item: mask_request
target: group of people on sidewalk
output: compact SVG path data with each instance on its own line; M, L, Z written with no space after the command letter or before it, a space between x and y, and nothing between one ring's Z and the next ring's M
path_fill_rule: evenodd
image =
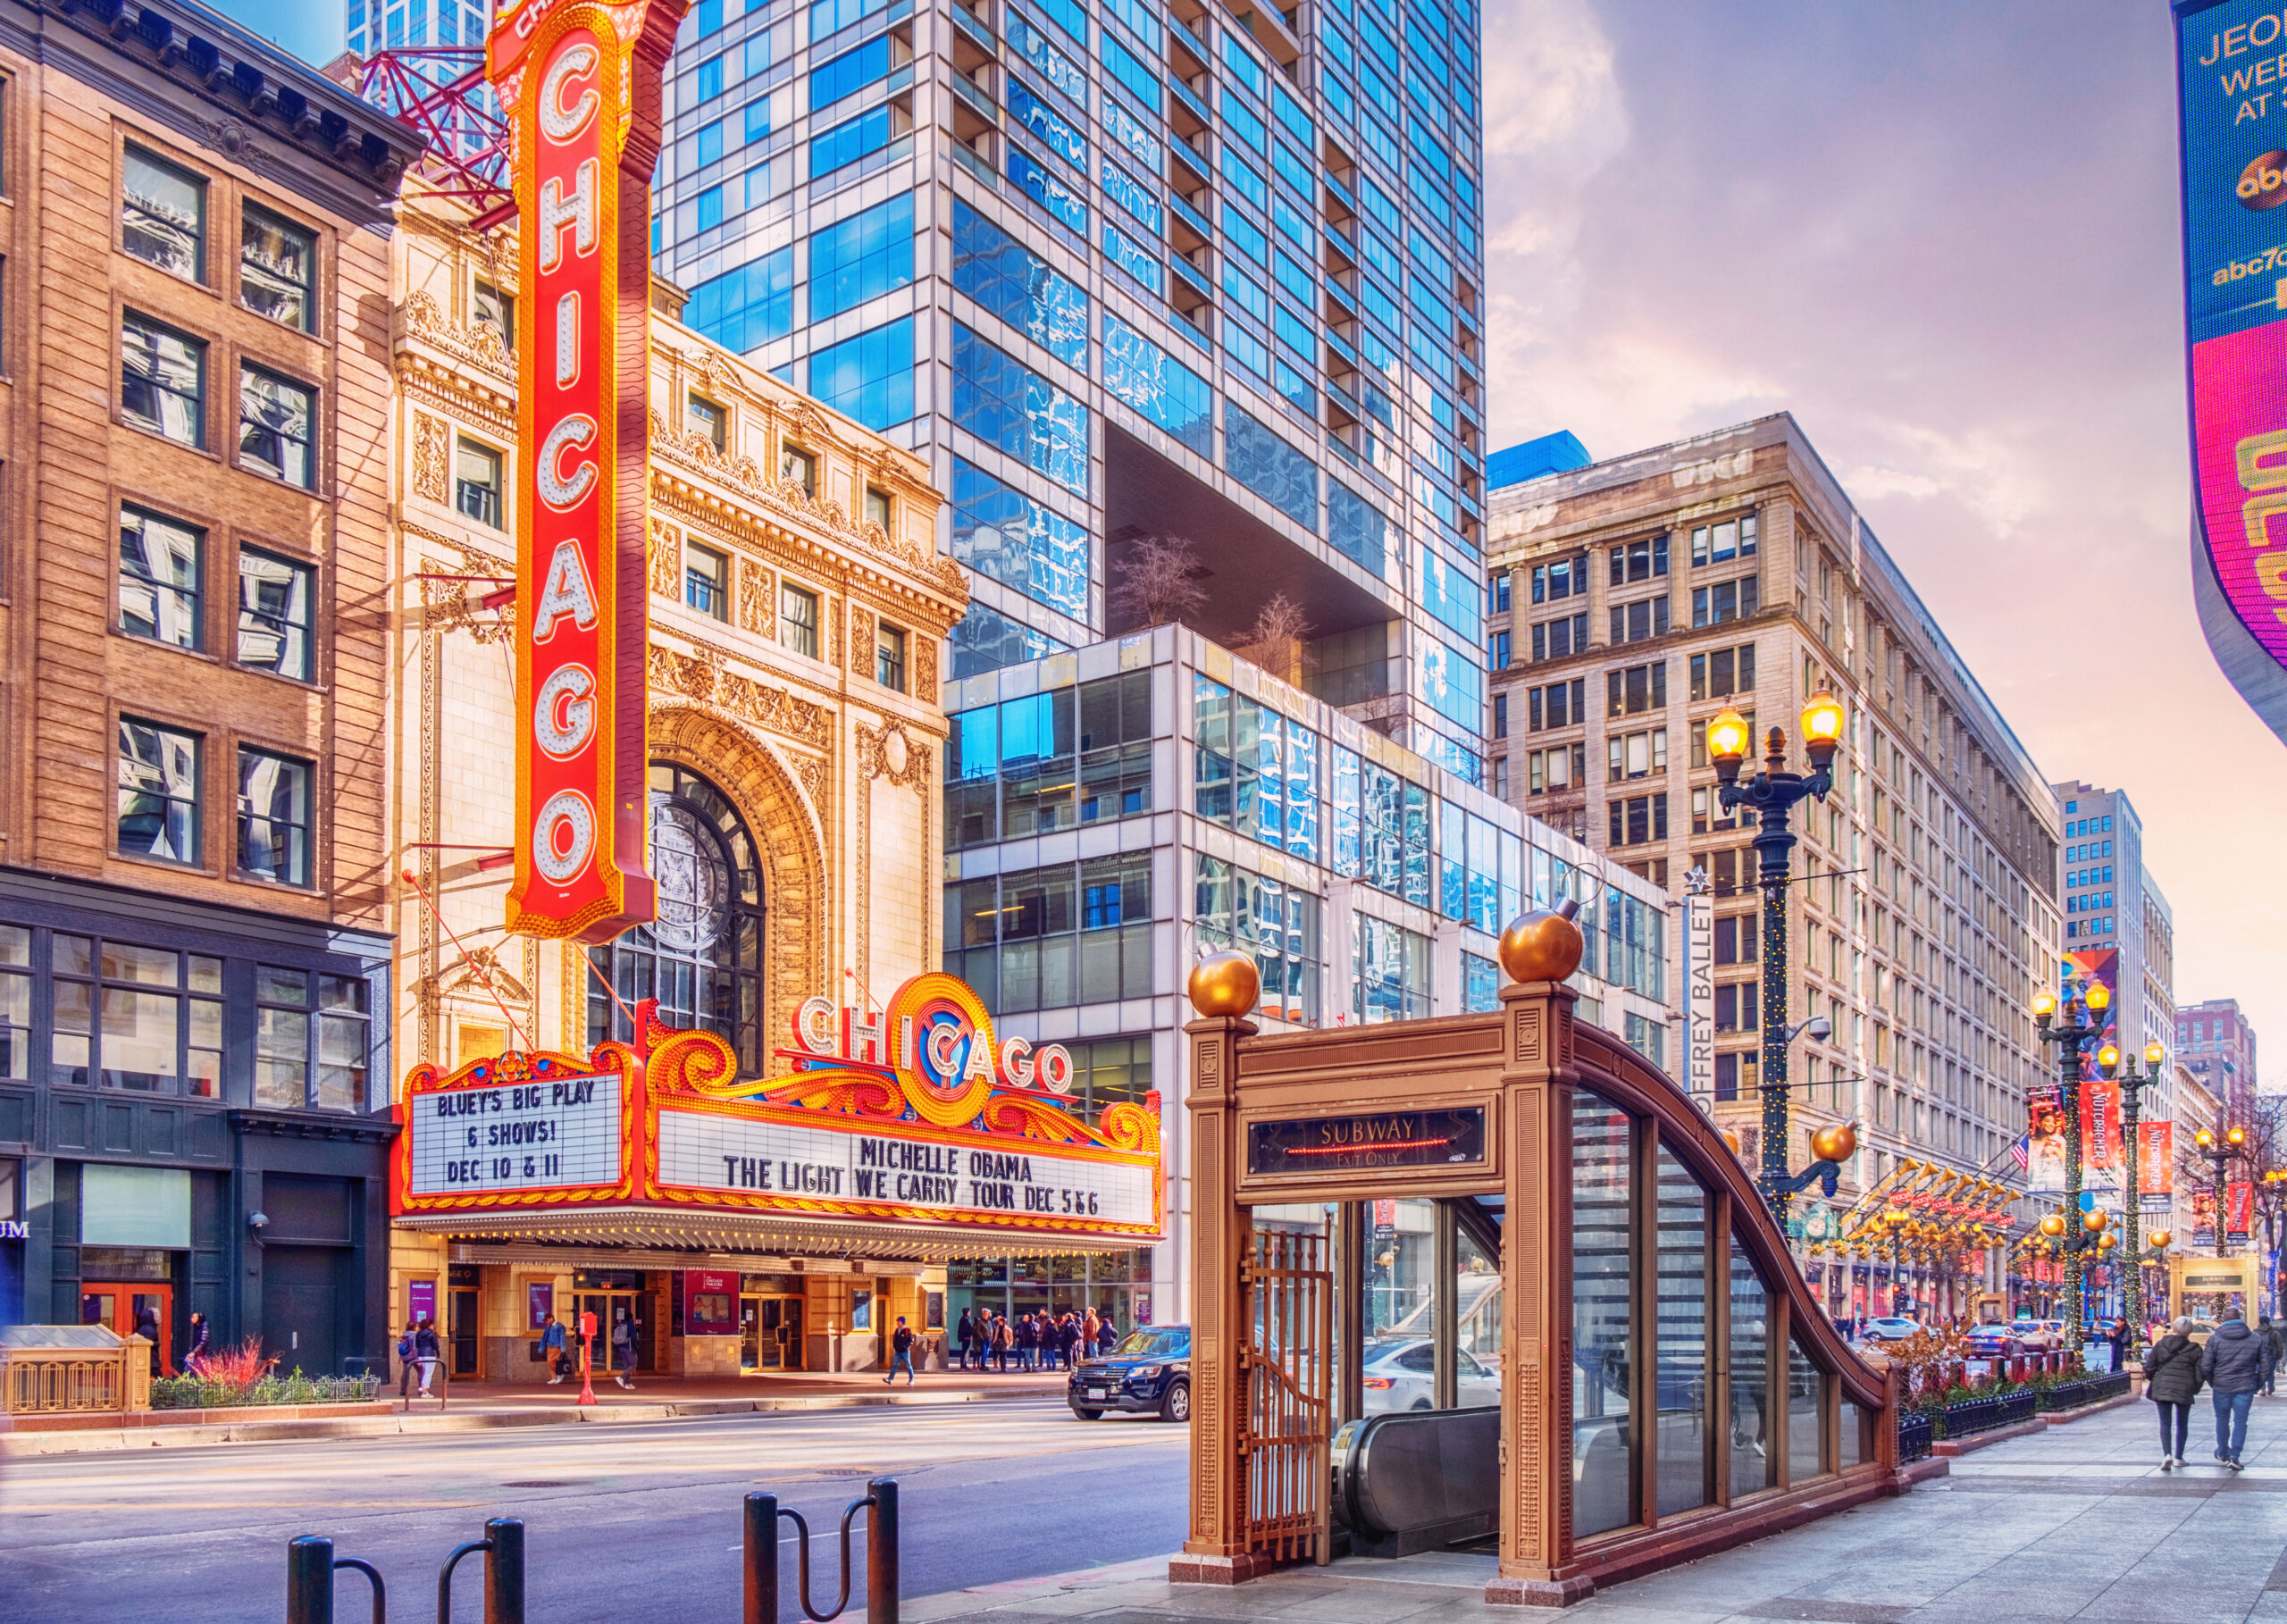
M2193 1318L2181 1316L2146 1354L2141 1366L2147 1380L2147 1394L2157 1406L2163 1447L2162 1471L2171 1471L2186 1464L2184 1456L2192 1401L2204 1385L2210 1391L2216 1433L2215 1460L2234 1473L2240 1471L2253 1399L2258 1392L2272 1392L2287 1340L2266 1316L2251 1328L2242 1314L2220 1324L2201 1344L2192 1340Z
M1110 1313L1091 1307L1057 1316L1042 1310L1010 1318L988 1309L964 1310L956 1326L955 1343L959 1369L1009 1371L1012 1355L1018 1370L1027 1372L1074 1367L1078 1360L1109 1353L1119 1339Z

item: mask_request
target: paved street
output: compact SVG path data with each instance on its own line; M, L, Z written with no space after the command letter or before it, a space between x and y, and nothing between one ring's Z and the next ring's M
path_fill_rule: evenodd
M0 1620L70 1624L157 1610L212 1620L277 1620L282 1611L284 1542L299 1532L331 1534L339 1553L373 1560L389 1580L394 1624L432 1618L437 1566L452 1545L479 1536L487 1516L521 1515L529 1524L531 1617L709 1624L738 1616L740 1501L752 1487L770 1488L828 1534L867 1477L885 1472L901 1482L907 1594L985 1585L1168 1553L1183 1538L1185 1429L1150 1421L1079 1422L1057 1401L1015 1400L936 1410L850 1411L646 1424L123 1452L7 1461L0 1482ZM345 1573L339 1591L344 1620L365 1618L363 1581ZM458 1617L478 1616L474 1558L462 1569ZM800 1620L792 1547L787 1549L785 1619ZM824 1550L814 1582L829 1602L837 1573Z

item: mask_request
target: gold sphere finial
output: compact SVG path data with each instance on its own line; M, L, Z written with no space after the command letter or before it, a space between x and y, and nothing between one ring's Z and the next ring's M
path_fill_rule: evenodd
M2065 1229L2065 1222L2061 1214L2052 1213L2043 1217L2040 1221L2039 1227L2041 1234L2052 1237L2062 1235Z
M1209 955L1192 967L1187 984L1187 995L1195 1011L1202 1017L1244 1017L1255 1009L1261 992L1260 975L1254 960L1245 954L1227 950Z
M1578 907L1570 901L1558 909L1532 912L1512 921L1500 938L1497 955L1510 979L1519 983L1561 982L1578 970L1585 950L1584 935L1571 916Z
M2170 1245L2173 1238L2171 1232L2166 1229L2158 1229L2151 1233L2148 1238L2149 1243L2154 1250L2164 1250Z
M1839 1162L1847 1161L1857 1149L1857 1137L1854 1123L1843 1122L1819 1130L1811 1136L1810 1144L1814 1159Z

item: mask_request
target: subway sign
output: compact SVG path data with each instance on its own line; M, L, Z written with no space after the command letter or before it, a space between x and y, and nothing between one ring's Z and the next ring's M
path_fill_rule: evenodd
M654 917L654 885L648 868L647 599L649 181L660 150L661 76L686 0L532 0L503 13L487 43L487 71L510 128L510 172L519 217L517 541L515 648L517 698L515 866L507 905L507 929L541 937L604 942Z

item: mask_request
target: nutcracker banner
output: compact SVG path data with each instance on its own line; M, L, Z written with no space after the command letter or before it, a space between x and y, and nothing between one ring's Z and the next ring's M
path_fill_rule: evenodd
M2116 1170L2124 1164L2120 1087L2117 1083L2099 1077L2085 1081L2080 1088L2084 1170L2103 1169ZM2116 1176L2098 1182L2118 1183Z
M661 143L661 75L687 0L527 0L503 10L487 41L487 72L510 129L510 173L519 216L517 544L515 646L516 695L515 875L507 903L509 931L600 942L654 917L654 883L648 867L649 802L646 682L650 180Z
M2174 1190L2173 1122L2165 1120L2139 1124L2140 1155L2138 1173L2139 1196L2172 1194Z
M2253 1204L2251 1183L2233 1180L2226 1185L2226 1233L2233 1239L2244 1240L2250 1235L2252 1227Z

